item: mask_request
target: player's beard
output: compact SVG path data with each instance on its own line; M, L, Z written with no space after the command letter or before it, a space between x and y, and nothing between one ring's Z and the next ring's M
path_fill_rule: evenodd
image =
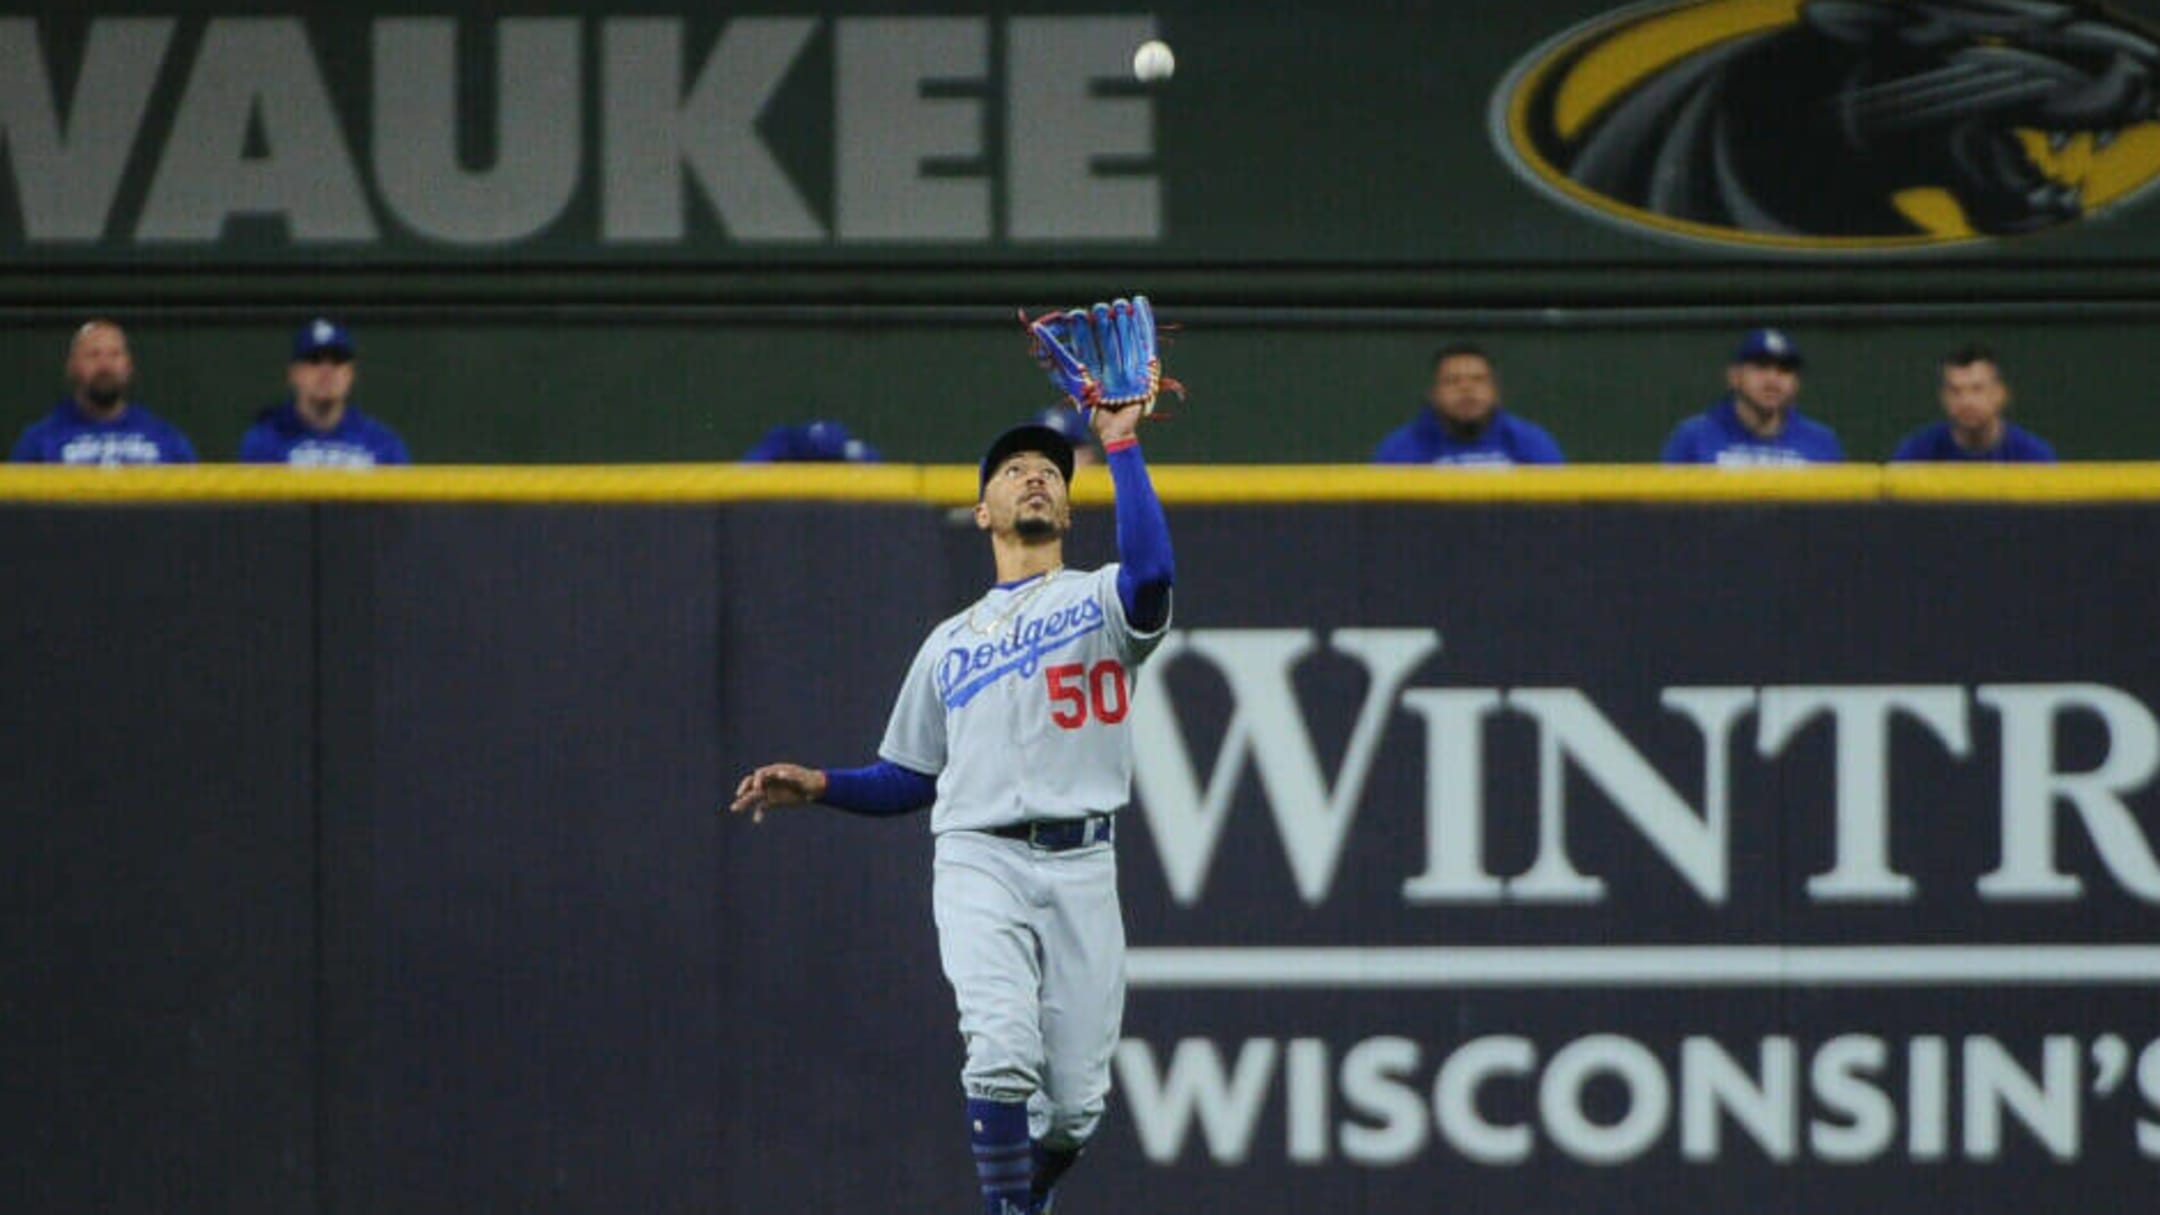
M112 376L97 376L83 383L80 390L84 401L100 412L110 411L118 406L124 397L126 386L125 380Z
M1058 503L1047 495L1035 495L1031 494L1015 504L1012 525L1013 534L1025 543L1037 544L1060 539L1068 529L1069 519Z

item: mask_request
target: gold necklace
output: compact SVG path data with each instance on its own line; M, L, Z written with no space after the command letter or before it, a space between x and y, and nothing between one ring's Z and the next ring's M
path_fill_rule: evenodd
M1036 598L1063 567L1059 564L1042 573L1034 586L1014 594L1002 610L986 624L978 623L976 616L976 606L971 606L967 619L968 628L980 635L993 635L998 633Z

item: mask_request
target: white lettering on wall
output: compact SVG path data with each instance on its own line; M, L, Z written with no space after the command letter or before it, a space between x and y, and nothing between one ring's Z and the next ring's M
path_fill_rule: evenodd
M933 161L950 170L979 161L986 149L984 102L974 97L924 96L927 82L981 82L988 71L988 32L985 20L963 18L848 18L837 22L835 59L837 83L836 227L844 240L985 242L992 235L989 179L980 171L931 175L925 170Z
M1593 901L1603 896L1603 881L1577 872L1566 852L1565 761L1572 760L1708 903L1722 903L1726 897L1729 820L1728 734L1734 721L1754 704L1754 692L1743 688L1674 688L1663 693L1664 704L1687 715L1701 734L1704 752L1703 811L1698 815L1580 690L1541 689L1510 692L1506 703L1532 717L1539 725L1539 814L1541 849L1531 869L1508 885L1513 896L1551 901Z
M1248 1157L1271 1083L1280 1046L1272 1039L1251 1039L1241 1046L1235 1066L1226 1074L1221 1053L1212 1041L1197 1038L1180 1041L1163 1070L1157 1069L1154 1053L1144 1042L1121 1040L1114 1057L1119 1087L1127 1093L1138 1137L1146 1157L1159 1163L1174 1161L1182 1152L1192 1127L1198 1125L1210 1155L1220 1163L1240 1163Z
M1217 1166L1235 1167L1252 1161L1279 1092L1283 1105L1284 1159L1299 1166L1326 1163L1326 1133L1332 1128L1344 1163L1366 1168L1402 1168L1439 1149L1485 1167L1538 1167L1558 1157L1596 1167L1616 1167L1671 1152L1689 1165L1835 1163L1998 1162L2014 1144L2033 1143L2061 1162L2078 1160L2087 1137L2085 1101L2098 1118L2121 1109L2082 1083L2080 1039L2064 1033L2038 1039L2036 1071L1999 1038L1920 1036L1904 1042L1905 1074L1888 1065L1899 1045L1878 1035L1848 1033L1809 1045L1783 1033L1735 1043L1694 1035L1662 1048L1626 1035L1596 1032L1559 1043L1547 1056L1530 1037L1490 1034L1442 1047L1408 1036L1381 1034L1339 1044L1316 1038L1180 1039L1164 1058L1146 1039L1123 1039L1114 1054L1115 1075L1148 1160L1174 1164L1196 1149ZM2138 1061L2138 1084L2151 1111L2160 1112L2160 1042L2152 1042ZM2160 1125L2141 1107L2134 1128L2140 1154L2160 1157ZM1904 1158L1898 1158L1900 1105L1905 1112ZM1949 1111L1955 1102L1961 1134L1953 1144ZM1340 1065L1330 1074L1329 1051L1339 1050Z
M2044 1041L2042 1076L2032 1076L2000 1042L1982 1035L1965 1039L1963 1058L1963 1123L1967 1158L1992 1161L2001 1155L2003 1114L2013 1114L2057 1160L2075 1159L2079 1140L2079 1045L2075 1038L2055 1034Z
M1152 102L1144 96L1097 97L1093 86L1100 81L1129 78L1132 49L1157 36L1152 16L1022 18L1011 21L1007 33L1007 69L1014 79L1034 82L1034 86L1010 94L1006 137L1008 233L1015 241L1158 240L1163 228L1159 178L1151 174L1105 175L1097 163L1107 159L1140 160L1153 154Z
M605 21L602 35L603 117L602 239L611 242L680 242L687 233L685 167L731 238L744 243L822 241L827 232L756 127L757 121L818 30L812 18L743 18L728 21L686 93L682 84L685 50L680 18L627 18Z
M1159 242L1163 237L1162 179L1153 165L1155 95L1097 87L1127 75L1126 56L1157 27L1152 16L731 17L704 47L704 19L324 15L313 17L92 18L74 64L53 62L54 30L34 18L0 17L0 143L22 230L0 234L0 245L99 242L218 244L234 218L274 220L291 243L380 241L382 228L442 247L504 248L543 238L600 245L682 243L705 235L703 198L724 238L737 244ZM794 112L779 133L760 125L796 70L811 56L829 56L830 106ZM463 107L458 47L476 34L496 51L492 105ZM113 231L122 183L147 163L150 193L131 231ZM150 102L175 77L180 98L162 142L144 139ZM460 151L492 114L494 151L485 164L468 163ZM323 71L323 52L368 57L367 71ZM831 212L822 216L808 199L829 169ZM76 81L63 105L53 81ZM592 228L566 231L569 215Z
M1978 881L1983 896L2011 899L2072 899L2084 889L2080 878L2060 872L2056 865L2056 814L2059 804L2073 807L2102 860L2123 887L2147 902L2160 902L2160 869L2147 838L2122 796L2150 783L2160 762L2160 729L2150 711L2125 692L2095 684L1993 685L1978 688L1978 700L2001 714L2003 763L2001 780L2002 866ZM2104 727L2110 747L2100 765L2090 771L2067 773L2058 770L2055 739L2059 717L2072 711L2093 715Z
M1336 779L1327 780L1290 681L1292 667L1317 648L1317 634L1302 630L1200 630L1169 635L1143 670L1134 699L1135 780L1173 897L1187 905L1198 899L1231 801L1248 764L1257 772L1303 900L1316 905L1326 897L1398 689L1420 663L1440 648L1440 638L1433 630L1339 630L1330 637L1331 649L1360 661L1370 681ZM1168 667L1184 651L1211 662L1229 682L1235 705L1204 791L1162 681Z
M1974 815L1890 804L1893 722L1916 721L1954 762L1972 760L1971 703L2001 714L2001 865L1977 881L1984 900L2082 898L2086 883L2058 867L2057 824L2066 807L2090 837L2100 862L2124 891L2147 902L2160 901L2160 861L2129 797L2150 787L2160 766L2160 723L2127 692L2097 684L1984 685L1973 692L1940 684L1666 688L1659 702L1691 724L1703 758L1699 809L1638 749L1627 718L1615 721L1580 688L1406 688L1418 665L1440 648L1431 630L1338 630L1323 651L1313 630L1256 629L1173 632L1143 671L1135 734L1135 787L1173 898L1187 906L1204 898L1211 862L1240 794L1257 790L1302 899L1318 905L1335 889L1340 863L1366 789L1398 706L1423 727L1424 843L1420 869L1400 881L1409 904L1584 903L1603 899L1606 883L1569 854L1572 823L1584 811L1567 803L1570 775L1578 773L1705 905L1720 906L1730 897L1733 732L1749 711L1760 712L1753 754L1762 761L1792 763L1790 744L1816 720L1836 729L1830 804L1747 807L1752 814L1807 815L1831 829L1831 865L1804 882L1811 901L1897 903L1917 897L1914 880L1895 869L1890 827L1899 815L1923 813L1932 830L1972 830ZM1293 672L1331 654L1354 659L1367 676L1350 741L1332 776L1319 757ZM1213 761L1193 753L1164 673L1186 661L1206 663L1221 677L1232 702ZM1526 870L1512 877L1494 872L1485 837L1494 780L1537 790L1536 853ZM2057 726L2072 713L2097 723L2107 747L2089 771L2062 771L2056 755ZM1499 721L1535 729L1534 769L1496 775L1488 769L1487 736Z
M579 23L571 19L506 19L496 24L496 152L491 169L469 170L458 157L460 115L456 61L457 21L447 17L385 19L375 22L373 152L378 187L386 205L417 233L444 242L474 245L508 244L531 236L551 226L567 207L582 173L582 68Z
M140 218L136 238L146 242L210 242L218 240L235 217L279 218L295 242L355 242L373 240L378 232L344 132L303 22L297 18L215 18L208 23ZM262 154L250 154L250 133L260 134Z
M1808 723L1825 716L1834 722L1836 742L1835 858L1832 870L1809 878L1807 891L1821 901L1897 901L1912 898L1916 889L1911 879L1893 871L1889 856L1889 735L1892 718L1900 712L1927 726L1953 757L1963 760L1970 752L1964 691L1958 687L1773 687L1762 690L1757 751L1766 758L1777 755Z
M121 179L131 155L176 22L166 17L94 20L73 95L62 118L33 19L11 17L0 19L0 144L6 151L27 237L50 242L94 241L104 236Z

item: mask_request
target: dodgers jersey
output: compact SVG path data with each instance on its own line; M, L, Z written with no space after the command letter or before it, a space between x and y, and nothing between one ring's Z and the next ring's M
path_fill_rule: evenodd
M395 432L348 402L336 426L327 431L318 431L306 423L291 400L263 411L242 437L238 459L243 463L273 463L307 467L366 467L411 464L406 445Z
M1457 438L1428 405L1410 421L1384 437L1373 454L1373 462L1381 464L1420 464L1503 467L1526 464L1561 464L1564 458L1556 441L1544 428L1496 407L1487 424L1472 438Z
M1741 422L1734 401L1729 395L1705 412L1683 421L1668 439L1661 456L1664 463L1709 464L1724 466L1776 466L1843 461L1842 446L1831 429L1800 414L1797 408L1788 408L1781 433L1767 438L1756 435Z
M182 432L140 404L130 402L116 420L96 420L84 414L72 398L62 398L44 418L25 429L11 453L12 462L81 465L122 465L196 462L196 451Z
M1938 422L1914 433L1903 440L1890 458L1890 462L1954 462L2053 463L2057 458L2052 446L2032 433L2012 423L2004 423L2003 433L1994 447L1980 452L1968 451L1956 442L1948 422Z
M1129 623L1117 590L1117 564L1086 572L1061 570L992 589L972 606L936 625L919 649L900 690L878 753L885 761L938 777L931 831L980 830L1032 820L1070 819L1120 809L1130 798L1132 755L1128 721L1137 668L1163 637L1169 618L1155 631L1140 633Z

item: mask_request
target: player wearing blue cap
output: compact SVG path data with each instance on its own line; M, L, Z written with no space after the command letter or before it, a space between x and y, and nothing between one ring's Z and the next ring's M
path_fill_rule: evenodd
M1563 463L1560 447L1548 431L1501 408L1497 369L1490 355L1478 345L1460 342L1441 349L1434 357L1424 406L1412 420L1385 436L1373 454L1374 463L1469 466L1502 466Z
M123 465L195 462L197 455L186 436L145 407L126 398L133 379L132 359L123 330L116 323L101 319L82 324L71 340L65 367L71 394L58 402L44 418L26 428L11 451L13 462L83 465Z
M1072 445L1076 470L1102 465L1103 457L1096 445L1088 422L1079 411L1065 405L1052 405L1038 412L1032 420L1036 424L1056 431Z
M359 468L412 463L405 443L392 429L360 410L350 399L357 376L357 346L348 328L324 317L303 325L294 335L287 375L291 397L262 411L241 439L239 458L242 463L286 464L295 466Z
M1995 462L2050 463L2057 459L2053 448L2044 440L2002 417L2012 398L1992 351L1980 345L1967 345L1941 360L1939 396L1946 419L1915 432L1899 443L1890 462Z
M1796 407L1803 359L1797 345L1779 329L1756 329L1747 333L1736 348L1727 370L1728 394L1707 411L1683 421L1666 442L1661 457L1666 463L1732 466L1768 466L1840 461L1845 457L1836 435L1827 427L1801 415Z
M1158 386L1152 318L1142 298L1066 315L1098 331L1085 350L1143 352L1147 373L1060 379L1090 410L1090 424L1104 449L1114 492L1119 563L1084 572L1063 567L1063 543L1071 521L1072 443L1056 429L1028 423L1000 434L981 459L975 524L989 536L997 581L971 605L937 625L921 645L899 692L874 765L830 772L789 763L765 764L741 779L730 809L760 817L767 808L815 802L862 814L891 815L931 806L936 840L933 900L942 966L955 994L967 1056L962 1071L968 1129L985 1215L1037 1215L1050 1209L1056 1186L1095 1133L1104 1111L1123 1009L1125 941L1116 885L1115 816L1130 798L1132 676L1169 627L1174 567L1166 522L1138 446L1135 428ZM1109 404L1136 386L1145 403ZM1057 341L1051 323L1037 322L1038 341Z
M740 458L747 463L803 462L879 462L881 453L865 441L852 435L844 424L830 420L815 420L807 423L781 425L771 428Z

